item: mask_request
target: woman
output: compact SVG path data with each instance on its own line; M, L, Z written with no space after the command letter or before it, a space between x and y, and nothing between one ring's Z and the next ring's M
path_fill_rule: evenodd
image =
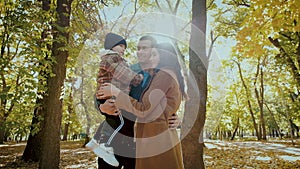
M130 97L119 89L112 85L107 83L102 87L100 89L98 95L99 99L109 96L116 96L115 104L119 109L123 109L137 116L136 131L136 144L137 152L136 169L154 169L158 168L171 169L184 169L183 165L181 147L177 132L177 131L168 128L168 117L176 113L180 105L183 96L186 96L184 90L184 81L182 76L181 69L174 47L168 43L166 43L157 45L156 49L153 49L152 56L153 66L154 68L148 70L148 73L152 76L152 80L147 88L139 100Z

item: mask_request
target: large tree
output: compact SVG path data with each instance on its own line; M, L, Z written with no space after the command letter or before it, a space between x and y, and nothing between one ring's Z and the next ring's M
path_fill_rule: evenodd
M52 53L51 53L53 60L51 67L51 75L47 82L48 92L44 98L43 109L45 114L44 121L44 130L42 140L42 155L40 159L39 168L43 169L46 168L50 168L52 169L59 168L60 156L60 134L62 114L62 99L61 95L62 89L66 75L66 66L68 55L68 47L69 35L68 28L70 25L70 20L71 6L72 0L57 0L56 9L57 15L56 21L52 27L52 32L54 41L51 49Z
M206 11L206 0L193 0L192 5L192 20L191 35L189 47L189 66L191 71L190 75L194 75L195 85L189 79L188 84L188 92L190 99L185 106L185 111L184 115L182 128L182 132L181 136L184 137L182 141L183 156L185 168L188 169L205 168L203 158L203 149L204 145L202 133L205 121L206 113L207 87L207 78L208 58L206 54L206 18L207 20Z

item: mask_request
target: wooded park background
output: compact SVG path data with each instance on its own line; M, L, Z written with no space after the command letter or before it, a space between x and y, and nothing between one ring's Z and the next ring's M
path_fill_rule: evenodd
M127 38L128 44L126 59L130 62L135 62L134 55L138 38L145 33L153 33L160 39L167 39L175 44L185 64L187 79L192 75L193 81L188 81L188 89L191 99L183 104L179 114L182 119L181 133L185 168L204 168L203 155L204 137L209 139L232 140L268 140L278 139L287 140L296 147L299 138L300 112L300 0L283 1L263 0L162 0L125 0L121 1L111 0L40 0L36 1L18 0L1 0L0 6L0 144L6 144L13 141L26 141L26 146L22 155L22 160L39 162L39 168L59 168L60 160L60 141L82 138L87 142L103 119L96 110L93 104L93 95L96 84L95 78L98 70L99 59L97 54L102 47L106 32L115 32ZM172 16L172 20L165 21L160 18L152 18L155 22L148 23L150 14L155 13L159 16Z

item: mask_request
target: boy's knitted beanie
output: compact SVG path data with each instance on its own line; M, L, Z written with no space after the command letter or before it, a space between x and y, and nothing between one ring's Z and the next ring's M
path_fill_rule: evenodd
M121 36L113 33L108 33L105 38L104 47L106 49L111 49L116 46L120 44L124 44L125 46L125 48L127 48L127 44L125 39Z

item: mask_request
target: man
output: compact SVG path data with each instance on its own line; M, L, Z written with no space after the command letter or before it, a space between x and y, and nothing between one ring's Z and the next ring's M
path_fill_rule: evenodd
M108 165L100 158L98 158L98 169L109 169L122 168L122 165L126 169L135 169L135 152L134 131L134 127L136 116L126 111L121 111L124 118L124 124L122 128L117 135L113 142L111 143L114 148L116 157L119 162L119 167L115 167ZM151 56L152 49L156 44L156 40L151 36L142 36L139 40L137 47L137 55L138 63L131 66L132 70L139 74L143 74L143 81L137 86L131 86L131 89L129 95L138 100L143 92L147 87L152 77L147 71L143 71L148 69L152 67ZM110 114L117 111L118 109L114 104L114 100L110 99L105 101L105 103L100 105L99 107L102 113ZM178 117L177 116L169 118L170 123L169 127L174 127L178 126Z

